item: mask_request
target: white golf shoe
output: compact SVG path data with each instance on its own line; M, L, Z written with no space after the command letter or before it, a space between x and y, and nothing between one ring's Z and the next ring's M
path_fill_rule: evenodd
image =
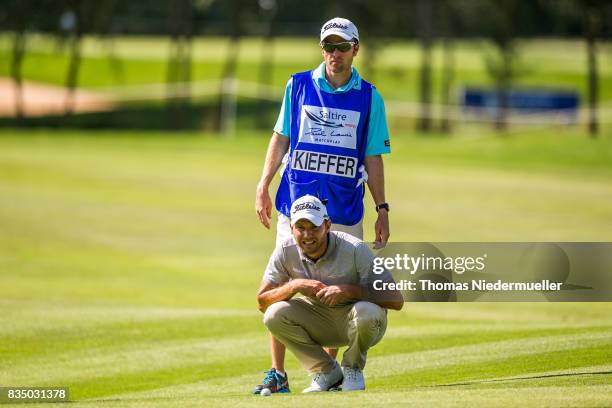
M350 391L365 390L365 382L362 370L358 368L344 367L344 379L342 385L342 391Z
M312 381L310 386L302 391L303 393L318 392L322 392L327 391L331 388L338 387L341 383L343 378L343 374L341 369L339 365L335 361L335 364L331 371L324 373L318 373L314 374Z

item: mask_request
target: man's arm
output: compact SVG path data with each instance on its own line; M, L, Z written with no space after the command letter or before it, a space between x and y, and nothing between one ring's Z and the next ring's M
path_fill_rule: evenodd
M393 277L386 268L380 273L375 273L373 268L375 256L368 246L363 241L355 247L355 264L359 280L359 286L361 290L361 299L378 305L384 308L397 310L401 310L404 304L404 300L401 292L397 290L374 290L374 281L379 280L390 283L394 281Z
M283 157L287 151L289 146L289 138L274 132L271 138L266 155L264 166L261 178L257 186L255 207L257 215L260 221L266 228L270 229L270 221L272 209L272 203L268 189L273 178L281 164Z
M385 291L383 296L369 296L368 291L357 285L342 284L327 286L316 293L316 297L325 304L331 306L351 300L365 300L376 304L387 309L401 310L403 306L404 302L403 298L400 292L396 290Z
M374 291L370 290L368 295L364 296L364 300L374 303L386 309L401 310L405 302L403 297L400 291L396 290Z
M306 296L314 297L316 293L326 287L326 285L319 281L307 279L293 279L280 286L266 280L263 280L257 294L258 307L261 312L264 312L272 304L281 301L289 299L299 292Z
M386 202L385 198L384 179L384 169L383 160L381 155L373 155L371 156L366 156L364 162L368 175L368 179L367 183L375 205ZM385 209L378 210L378 217L375 223L375 234L374 247L378 249L384 247L388 240L390 235L388 213Z

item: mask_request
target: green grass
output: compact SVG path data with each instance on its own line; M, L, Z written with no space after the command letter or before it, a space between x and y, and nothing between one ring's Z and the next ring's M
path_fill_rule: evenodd
M254 215L253 195L268 140L249 133L230 139L195 133L25 131L1 130L0 139L0 384L19 386L69 386L74 406L143 407L160 406L266 406L272 401L248 395L269 364L266 333L253 296L274 241L273 232L260 227ZM497 303L407 304L401 312L390 312L389 330L382 342L371 350L366 371L368 390L360 394L299 395L309 380L292 355L287 356L293 394L271 397L282 405L358 406L611 406L612 307L610 303ZM573 130L555 132L532 130L503 137L466 132L452 138L393 136L393 154L385 160L392 235L395 241L611 241L612 232L612 146L607 138L592 140ZM367 196L366 239L372 239L373 208Z

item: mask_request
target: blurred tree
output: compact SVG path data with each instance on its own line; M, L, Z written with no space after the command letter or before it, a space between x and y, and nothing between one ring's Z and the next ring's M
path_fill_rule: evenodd
M69 48L69 60L66 78L66 82L67 94L65 104L64 112L66 116L72 115L75 105L75 92L78 86L78 77L81 64L81 52L82 40L85 34L98 32L102 26L107 24L112 16L115 0L66 0L64 4L64 10L60 18L60 24L61 28L66 34L68 38Z
M405 7L414 11L415 3L402 0L311 0L307 2L292 0L277 0L278 11L276 19L282 23L277 26L278 35L307 36L316 33L322 22L331 17L342 16L355 19L360 27L371 23L361 18L357 18L358 7L366 6L376 13L372 15L374 22L379 21L379 16L388 21L396 21L391 27L386 22L375 28L385 32L385 37L403 37L407 31L413 37L416 20L413 15L405 16L400 10ZM580 0L548 0L524 1L520 2L520 14L514 23L516 32L522 36L565 36L578 37L582 35L582 16L578 13L564 13L561 5L568 2L578 4ZM168 34L168 0L149 0L148 1L116 2L114 15L111 23L113 32L125 34ZM228 9L223 1L218 1L205 13L198 11L198 3L210 3L212 0L193 0L194 8L194 20L193 29L194 35L200 34L229 35L232 29L228 22ZM57 16L50 14L38 13L40 3L55 3L56 7L65 9L66 0L23 0L32 4L29 14L40 14L39 21L48 23L36 25L36 29L48 32L55 32L57 24ZM482 36L481 23L477 18L470 24L462 25L456 34L463 38L467 37L474 38ZM473 8L473 4L481 0L450 0L456 12L463 15L463 8ZM601 37L610 38L611 22L607 14L601 18ZM242 8L249 9L257 8L257 2L252 0L241 0ZM254 18L248 32L252 33L262 25ZM3 9L8 9L13 0L5 0L0 3L0 15ZM434 9L441 7L440 0L433 0ZM551 3L552 7L543 6L544 3ZM258 16L252 12L250 17Z
M424 132L428 132L432 130L432 113L431 109L432 97L432 50L434 33L433 30L433 12L434 2L427 0L416 0L417 34L421 50L421 62L419 80L419 92L420 116L417 121L417 130Z
M491 12L490 16L492 25L490 25L488 34L498 50L499 55L499 59L493 58L489 59L487 64L488 70L496 82L498 105L496 123L497 130L505 130L507 127L507 122L509 107L510 94L515 72L514 68L516 60L518 56L516 47L514 41L515 34L514 29L516 21L516 14L519 0L506 0L503 2L492 1L495 3L490 5Z
M114 82L121 85L125 83L124 70L124 66L122 61L116 53L116 29L113 22L117 14L117 0L108 0L105 9L102 10L103 17L99 25L99 32L97 33L102 44L105 50L111 72Z
M32 31L55 32L57 28L57 23L61 4L53 0L7 0L0 3L0 26L10 32L11 48L9 72L14 85L14 96L16 124L21 125L25 116L25 111L22 66L27 53L27 41L28 33Z
M7 0L2 5L8 17L10 12L10 18L6 18L5 25L12 33L12 39L10 69L10 75L13 81L14 87L14 96L15 112L17 124L21 124L24 116L22 65L26 50L26 24L28 12L30 8L30 1L25 0Z
M599 129L598 110L599 100L599 75L597 61L597 42L602 30L602 21L605 21L606 16L610 17L612 8L609 1L605 0L581 0L580 4L582 11L582 18L585 36L587 51L588 95L589 110L588 129L592 138L597 136Z
M269 90L272 85L273 72L274 68L274 47L276 32L275 16L278 14L278 5L276 0L258 0L260 15L265 25L265 32L263 37L261 53L261 60L259 66L260 103L257 104L258 113L257 118L257 126L262 129L270 126L268 113L271 105L269 101Z
M583 19L587 51L588 93L589 110L588 129L593 138L597 135L599 127L597 115L598 101L598 88L599 78L597 64L597 57L596 40L598 36L600 25L600 16L599 9L606 5L604 1L590 0L583 0Z
M488 74L494 79L497 96L497 103L495 123L496 130L506 130L509 108L509 100L511 87L516 73L518 54L515 43L516 30L518 21L517 17L520 5L520 0L507 0L500 2L493 0L464 0L461 4L461 11L466 21L466 25L473 25L478 28L481 33L492 42L496 49L496 53L485 55Z
M236 92L236 70L240 47L240 40L243 33L243 19L246 6L239 0L229 0L223 3L223 5L229 15L230 30L231 30L229 41L227 46L226 57L222 68L217 111L218 111L216 129L224 131L226 133L231 133L233 129L236 116L236 106L235 102Z
M69 63L66 78L66 84L67 92L65 104L65 115L68 116L73 113L75 104L75 91L77 83L81 59L81 41L85 24L81 19L81 1L77 0L68 1L68 9L64 11L60 20L60 24L63 31L67 33L67 37L69 44Z
M351 9L350 13L359 30L362 44L360 51L361 55L360 59L363 66L362 76L369 82L375 83L376 79L376 71L378 56L388 41L382 39L392 34L389 29L393 25L394 14L387 11L393 9L394 2L387 0L379 0L375 3L370 0L356 0L354 5Z
M170 38L166 76L167 93L166 98L166 105L169 128L181 128L185 126L190 102L191 66L193 30L193 5L191 0L169 0L167 4L168 8L168 25Z
M122 61L116 51L116 42L115 35L110 32L106 32L102 38L108 60L109 65L113 80L116 84L123 85L125 82L125 78L124 65Z
M452 96L454 77L455 62L454 57L454 48L455 36L461 27L460 13L457 9L459 5L458 1L448 0L440 0L436 3L438 7L436 17L442 39L442 50L443 54L442 65L441 94L442 114L440 124L440 132L447 133L451 131L451 121L450 117L454 103Z
M562 17L567 17L579 19L586 47L587 57L587 64L586 68L587 76L588 128L589 132L592 137L596 137L599 131L598 107L599 103L599 75L597 55L597 40L607 33L609 37L612 26L612 4L606 0L541 0L541 4L548 13Z

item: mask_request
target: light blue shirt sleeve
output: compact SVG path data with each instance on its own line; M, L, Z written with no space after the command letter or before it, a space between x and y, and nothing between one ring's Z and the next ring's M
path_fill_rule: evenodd
M278 133L284 136L289 137L290 133L290 125L291 103L292 82L292 78L290 78L287 83L282 104L277 121L274 127L274 132Z
M372 90L372 96L369 127L368 130L368 139L366 147L366 156L371 156L390 153L390 141L386 118L384 103L381 95L374 87Z

